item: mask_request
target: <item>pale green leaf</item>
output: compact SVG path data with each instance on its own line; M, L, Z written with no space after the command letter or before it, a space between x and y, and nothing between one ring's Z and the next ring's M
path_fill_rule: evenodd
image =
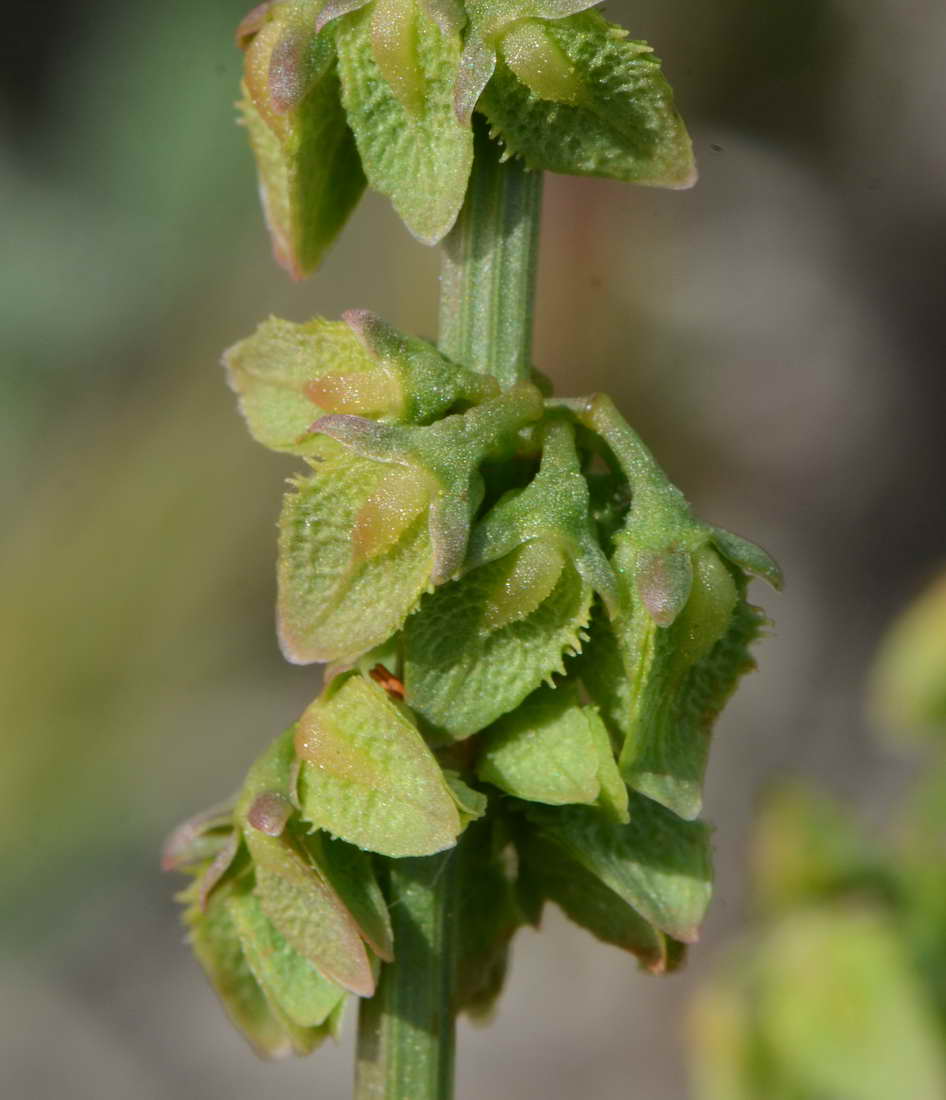
M191 946L233 1024L242 1032L260 1056L275 1058L291 1053L292 1047L290 1039L255 978L245 957L237 930L222 894L218 892L210 901L205 912L197 905L192 906L185 915Z
M297 726L296 750L303 763L299 774L299 795L302 817L316 828L323 829L359 847L393 857L428 855L454 845L461 828L458 810L438 764L405 709L397 704L377 685L354 672L336 678L319 699L307 709Z
M607 23L598 13L584 12L558 21L533 23L533 34L542 38L540 47L535 42L524 61L520 29L510 42L504 58L502 41L496 70L478 103L510 154L521 156L530 168L571 174L599 176L654 186L685 187L693 184L696 175L689 135L674 106L672 93L649 46L626 38L626 32ZM546 77L549 72L557 73L554 91Z
M610 824L594 809L572 806L555 810L529 810L530 823L538 838L557 849L561 858L582 867L656 928L685 943L695 942L711 893L712 876L708 828L699 823L686 822L653 801L635 794L630 800L628 824Z
M314 464L310 477L296 480L294 490L286 495L280 520L278 616L279 639L287 659L297 663L349 659L388 640L400 627L429 584L434 561L427 511L429 496L423 473L350 454L338 452Z
M575 860L563 856L561 848L537 832L528 832L519 842L520 868L520 886L532 899L533 907L546 899L555 902L572 921L589 931L601 941L623 949L636 956L642 966L656 973L674 969L681 956L668 937L646 921L628 901L593 872Z
M296 279L313 271L342 228L365 188L365 180L354 139L341 105L339 81L333 61L286 120L288 126L281 133L273 130L248 94L239 104L256 160L263 208L276 260Z
M394 958L393 939L387 905L377 881L370 854L323 833L316 833L306 838L305 846L316 866L329 882L356 922L363 938L379 957L388 962Z
M435 244L451 229L464 198L473 155L472 130L458 124L453 111L453 87L458 68L461 44L459 33L444 33L414 0L404 0L398 6L397 26L392 25L391 12L363 10L341 21L337 35L338 61L348 122L354 132L365 173L372 188L388 196L411 232L424 243Z
M226 902L230 916L240 938L246 960L257 981L268 997L299 1027L315 1027L324 1024L332 1011L345 996L345 990L321 975L311 962L297 953L279 933L264 913L258 899L249 891L234 891Z
M310 431L313 422L327 411L317 403L317 394L310 384L329 372L372 383L377 372L376 362L348 325L319 318L301 325L271 317L260 325L254 335L238 343L225 353L224 360L231 386L238 396L241 409L253 438L271 449L298 454L319 453L326 441Z
M284 858L278 872L272 859L256 868L256 893L265 914L295 951L310 961L325 977L358 996L371 996L374 991L374 978L370 961L357 925L332 888L322 880L310 863L288 845L284 845Z
M895 928L876 914L840 910L800 914L783 922L765 943L763 956L757 963L763 977L754 1007L774 1060L804 1096L835 1096L850 1100L887 1100L895 1095L917 1100L941 1100L946 1094L946 1074L941 1029Z
M585 710L578 703L576 690L563 686L556 689L546 688L537 691L511 713L506 715L484 732L477 763L478 777L521 799L555 805L595 802L600 792L598 751Z
M456 740L482 729L517 706L543 682L564 671L563 656L581 649L582 630L588 621L593 590L562 557L557 580L543 600L520 617L496 621L491 612L516 569L519 558L528 552L528 543L499 560L477 568L459 580L446 585L424 599L418 612L409 619L405 631L405 687L409 704L435 726Z

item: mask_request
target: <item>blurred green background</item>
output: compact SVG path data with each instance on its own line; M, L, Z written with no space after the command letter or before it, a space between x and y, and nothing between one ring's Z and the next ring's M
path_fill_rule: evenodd
M418 334L435 335L437 254L412 242L384 201L368 197L318 275L293 286L271 260L259 213L251 158L233 118L240 62L231 34L244 9L234 0L133 5L59 0L7 13L0 57L0 439L3 768L0 774L0 825L4 839L0 1084L5 1098L136 1097L347 1096L352 1039L305 1062L261 1066L230 1030L183 943L169 879L156 870L161 838L178 819L230 792L253 757L316 693L317 672L283 664L273 637L274 531L282 480L294 467L251 444L224 383L218 354L271 312L297 320L363 306ZM879 825L918 765L872 745L863 706L865 672L885 625L946 555L943 304L946 251L946 8L936 0L720 0L712 5L620 0L606 14L657 46L693 134L703 178L694 192L656 193L599 181L547 179L535 359L565 393L608 388L703 515L766 544L790 578L785 596L759 592L777 627L758 651L760 667L719 723L706 808L717 827L718 889L705 939L684 975L663 981L638 975L632 962L550 914L544 934L520 933L508 990L489 1029L461 1028L458 1097L681 1100L687 1089L681 1037L684 1002L721 945L746 919L745 857L756 796L771 778L796 771L853 800Z

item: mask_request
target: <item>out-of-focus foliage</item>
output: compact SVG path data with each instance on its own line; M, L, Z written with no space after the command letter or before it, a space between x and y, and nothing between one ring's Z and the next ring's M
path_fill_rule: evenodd
M784 786L770 794L755 828L752 871L761 926L756 935L732 950L715 977L696 995L691 1012L693 1075L698 1100L822 1100L881 1100L895 1094L934 1100L946 1094L946 755L937 739L930 767L883 837L872 836L841 804L802 786ZM946 727L940 703L946 689L945 620L941 579L900 617L883 642L872 685L878 711L903 725L943 733Z
M892 627L878 656L872 684L872 700L878 723L898 733L920 735L926 733L941 736L946 733L946 574L941 574L903 614Z

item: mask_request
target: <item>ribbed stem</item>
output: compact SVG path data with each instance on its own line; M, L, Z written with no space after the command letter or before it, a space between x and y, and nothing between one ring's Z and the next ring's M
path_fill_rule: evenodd
M457 853L455 849L435 856L387 861L387 892L394 935L395 961L382 967L375 996L360 1003L355 1100L452 1100L456 1020L453 999L457 926ZM504 389L530 377L537 241L542 184L541 174L527 172L517 161L500 162L501 149L489 139L484 121L475 115L475 157L466 199L457 222L445 242L441 282L440 347L451 359L495 377Z
M467 196L455 226L445 240L441 279L440 316L440 348L448 357L468 367L493 375L504 389L530 377L531 354L538 234L542 187L542 173L526 171L518 160L500 161L501 148L489 138L485 121L475 114L475 156Z
M382 967L378 988L373 998L360 1002L355 1100L451 1100L453 1093L455 1018L452 1001L456 938L456 854L455 849L432 857L390 860L387 895L393 927L396 961Z

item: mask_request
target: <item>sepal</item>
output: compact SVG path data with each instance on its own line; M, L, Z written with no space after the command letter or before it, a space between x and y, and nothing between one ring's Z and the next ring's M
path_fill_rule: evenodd
M410 713L379 686L355 671L336 678L300 718L295 731L295 753L302 762L297 782L301 818L312 828L321 829L360 848L394 858L429 855L454 845L462 827L457 799L436 760L410 718Z
M474 404L499 393L494 379L455 365L425 341L403 335L371 313L359 310L346 312L341 323L317 318L302 325L271 317L262 323L254 334L228 350L223 358L231 388L237 393L241 409L253 437L268 448L300 455L318 454L326 448L325 438L311 431L313 421L328 413L352 414L394 423L426 424L448 413L454 406Z
M238 37L245 50L243 97L240 107L257 163L263 208L277 261L297 280L312 271L341 229L363 192L365 180L353 136L342 108L332 32L316 33L314 23L320 0L291 0L273 5L242 24Z

